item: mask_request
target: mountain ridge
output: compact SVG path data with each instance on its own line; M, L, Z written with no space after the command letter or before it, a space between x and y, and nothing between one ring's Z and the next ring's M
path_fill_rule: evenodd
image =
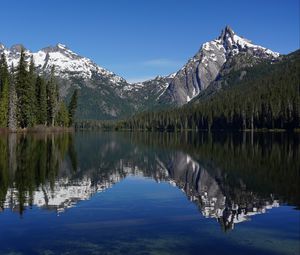
M182 105L189 102L198 95L201 91L206 89L218 76L224 64L232 58L240 53L246 52L256 58L273 60L279 57L280 54L258 45L252 44L249 40L236 35L234 31L227 25L222 31L220 35L217 39L203 43L198 52L191 58L188 61L176 74L173 80L170 84L162 101L172 102L176 105Z
M218 86L218 80L222 78L222 74L227 72L228 68L231 68L230 63L239 56L247 54L250 58L239 65L237 68L256 64L262 60L274 61L281 55L264 47L254 44L249 40L238 35L227 25L216 39L203 43L197 53L191 58L187 62L183 67L176 72L166 76L158 76L154 78L143 82L133 83L129 83L122 77L98 65L89 58L81 56L70 49L65 45L61 43L43 48L35 52L25 49L26 60L28 64L32 56L39 74L50 74L53 65L55 68L55 73L60 86L60 93L67 101L74 89L80 89L82 97L80 97L77 117L80 119L116 119L128 117L137 112L182 105L189 102L210 86ZM17 66L22 46L20 43L7 48L2 44L0 44L0 52L5 54L9 66L13 65Z

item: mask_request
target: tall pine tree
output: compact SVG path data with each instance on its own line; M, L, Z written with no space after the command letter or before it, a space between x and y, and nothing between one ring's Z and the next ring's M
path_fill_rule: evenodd
M68 108L69 112L69 125L72 126L74 124L75 114L77 106L78 94L78 90L75 90L72 95Z
M29 100L29 109L30 107L28 118L29 116L28 122L28 126L34 126L36 122L36 110L37 112L36 105L36 97L35 92L36 80L35 67L33 59L33 57L31 57L30 66L29 64L28 83L27 93Z
M5 56L6 55L2 54L0 60L0 127L7 127L8 119L8 111L9 93L9 74Z
M55 82L54 73L54 65L51 70L51 74L50 79L47 84L47 107L48 125L54 126L57 109L57 93L56 89L57 87Z
M31 123L31 103L32 99L30 97L30 90L27 89L30 87L29 82L29 77L27 69L27 64L25 60L25 53L23 48L22 47L21 51L19 64L17 68L16 77L16 90L18 101L17 105L17 109L18 125L22 128L28 127Z
M14 70L15 72L14 67L12 63L11 69L9 87L9 102L8 121L8 127L11 132L15 132L17 129L17 117L16 113L17 109L17 96L15 87Z
M36 116L37 124L44 125L48 124L47 123L47 97L46 84L44 79L39 76L38 76L36 80L36 84L35 88L36 94Z

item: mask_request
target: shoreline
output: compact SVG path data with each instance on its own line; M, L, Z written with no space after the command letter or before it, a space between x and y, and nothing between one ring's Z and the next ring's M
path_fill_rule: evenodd
M0 134L20 133L47 133L66 132L73 132L75 131L74 127L52 127L38 126L34 126L36 127L24 128L19 128L16 130L11 130L8 128L0 128Z
M291 129L264 129L266 128L260 129L252 129L254 130L248 129L210 129L212 130L204 129L179 129L175 130L161 129L150 130L146 129L139 129L119 128L75 128L74 127L75 131L81 132L79 131L99 131L126 132L148 132L173 133L194 132L243 132L252 133L250 132L257 133L283 133L288 132L299 133L300 129L299 128Z

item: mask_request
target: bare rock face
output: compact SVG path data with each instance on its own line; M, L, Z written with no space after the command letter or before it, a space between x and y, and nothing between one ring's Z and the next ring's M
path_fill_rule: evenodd
M182 105L188 102L195 97L202 91L206 89L213 81L215 81L223 67L235 56L242 54L246 54L255 58L272 60L277 58L279 54L260 46L253 44L248 40L236 35L232 29L228 26L226 26L217 39L204 43L194 57L189 60L176 74L172 81L170 83L165 93L160 99L165 102L171 102L176 105Z

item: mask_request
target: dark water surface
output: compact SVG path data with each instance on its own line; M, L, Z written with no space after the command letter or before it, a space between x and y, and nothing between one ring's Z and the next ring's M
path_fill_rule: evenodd
M86 133L71 134L21 135L0 136L0 254L42 254L46 255L59 254L243 254L300 254L300 215L299 211L300 205L299 183L300 179L300 155L299 134L243 133L228 134L224 133L210 134L202 133L164 134L160 133Z

